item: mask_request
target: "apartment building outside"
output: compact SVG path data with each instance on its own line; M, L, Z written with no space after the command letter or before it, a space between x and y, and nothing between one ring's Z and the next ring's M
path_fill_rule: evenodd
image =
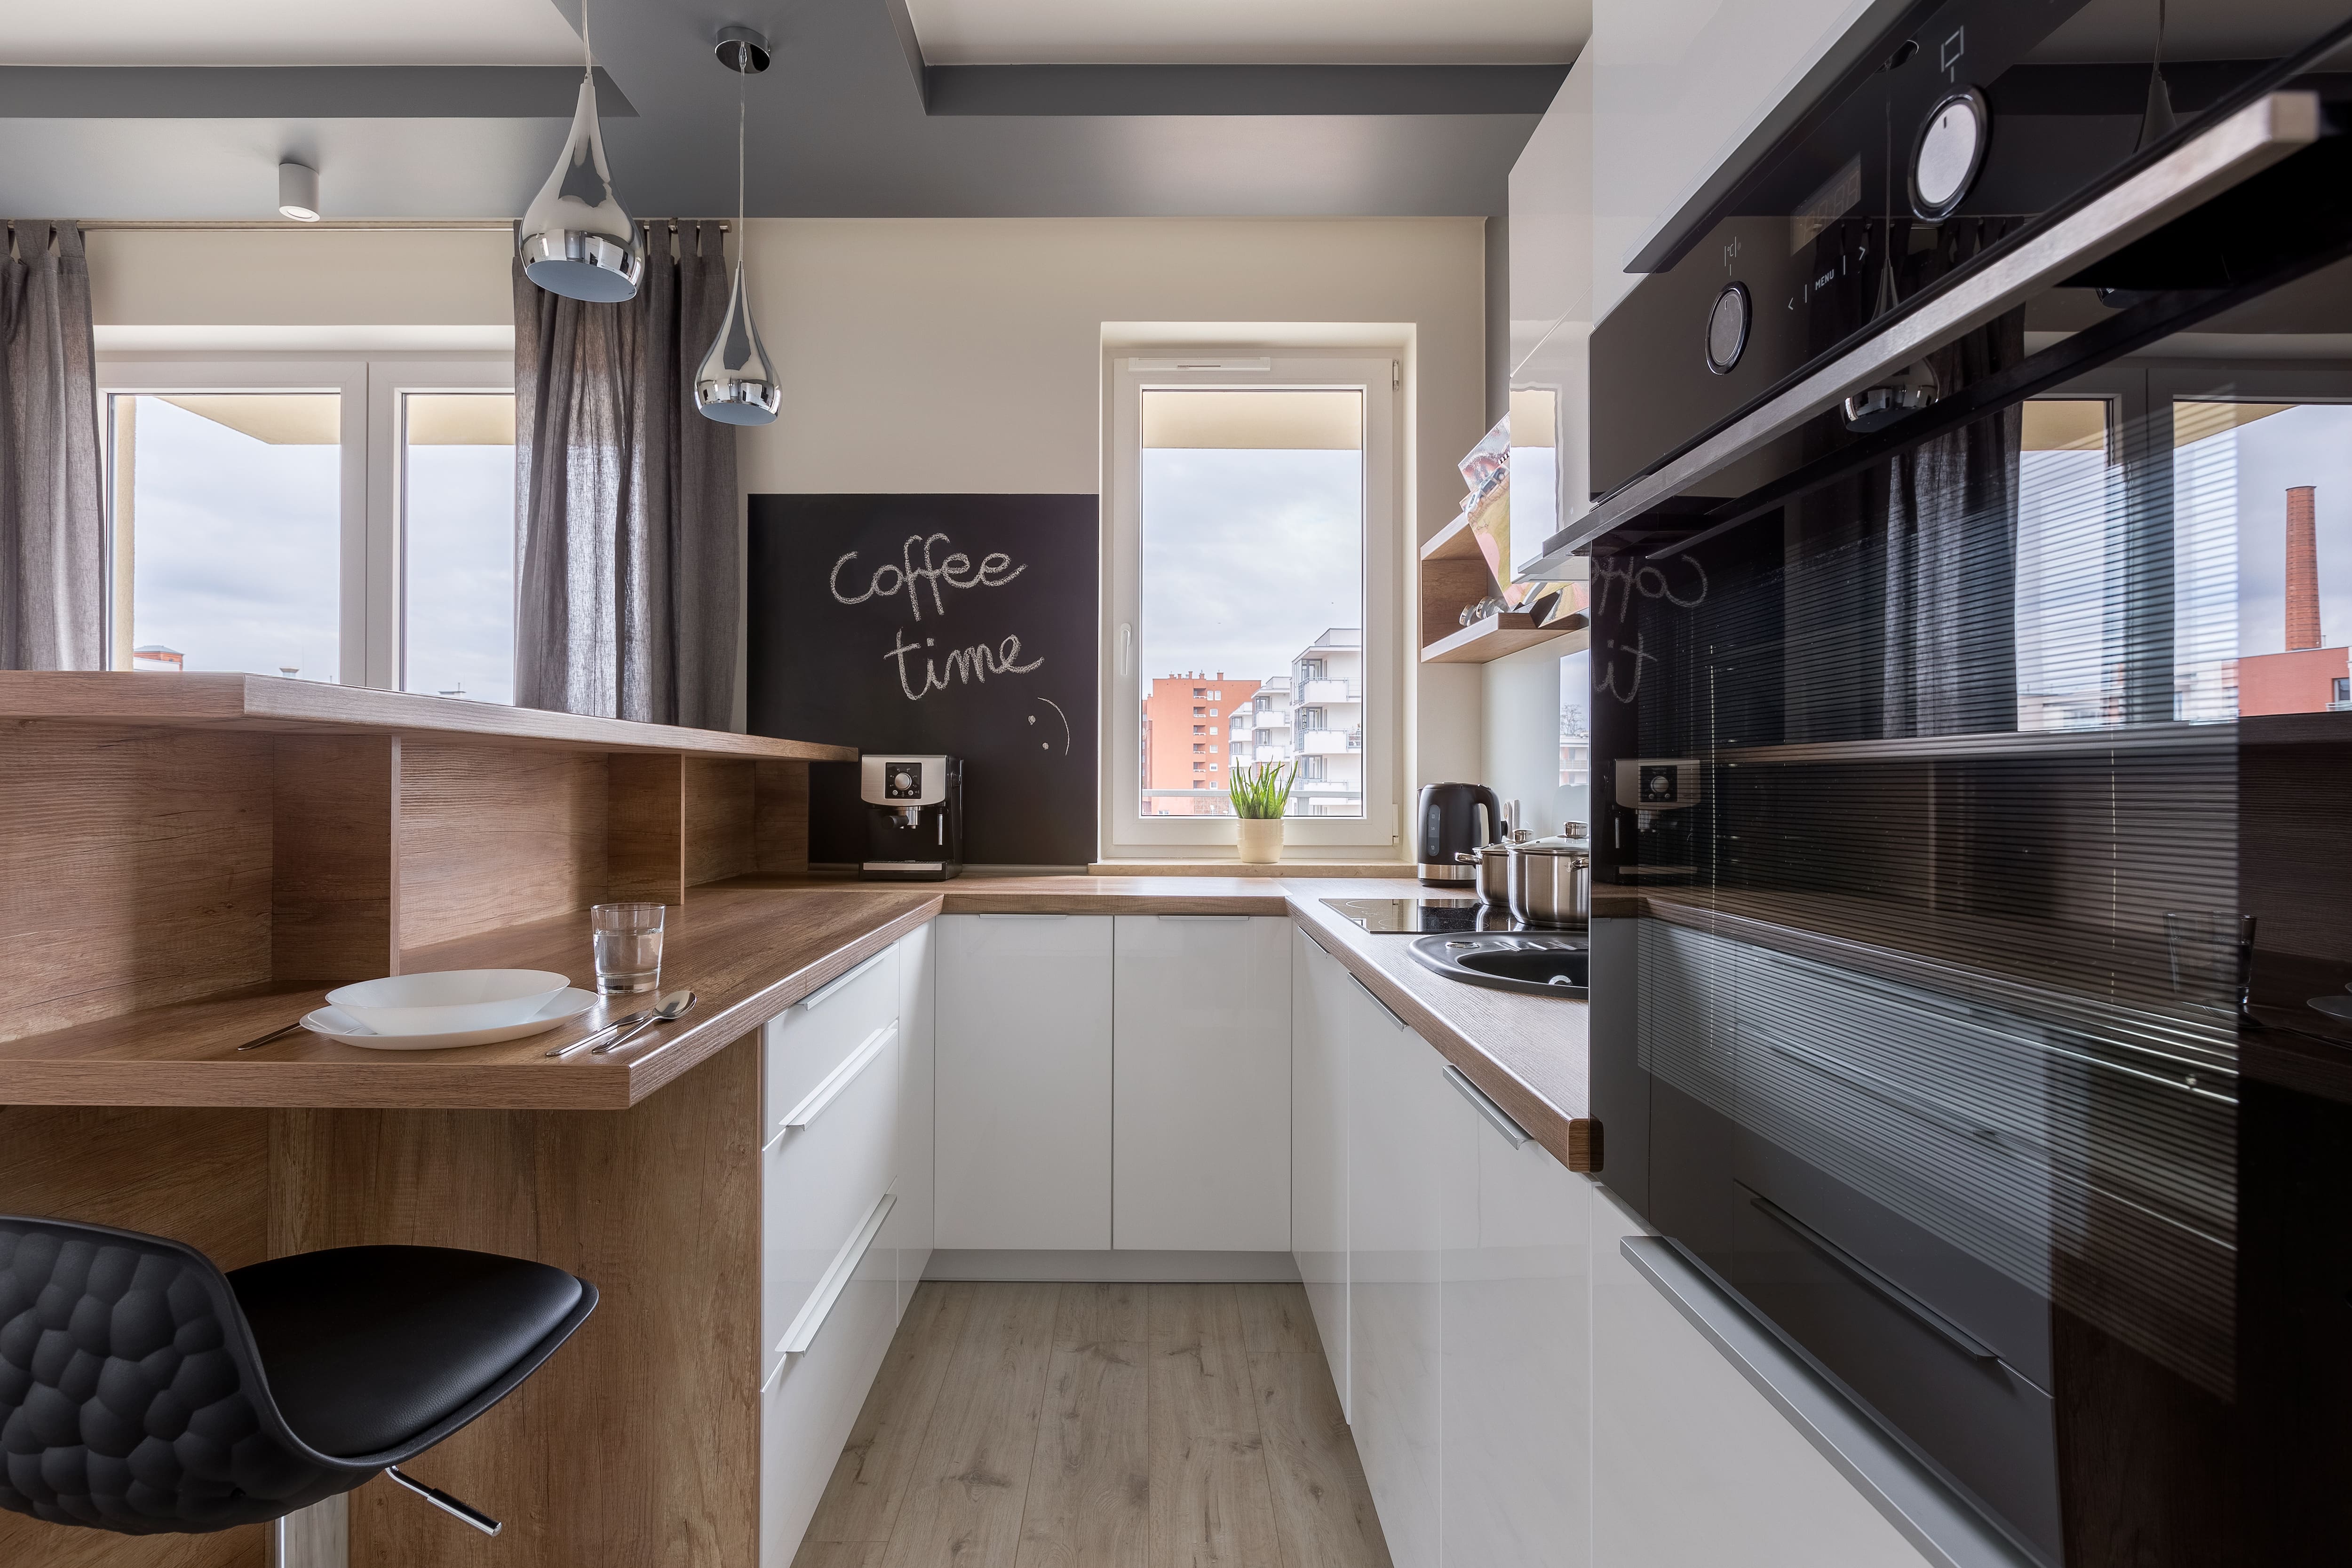
M1289 681L1292 696L1292 755L1301 763L1291 814L1308 816L1357 816L1363 811L1363 650L1361 628L1328 628L1290 662Z

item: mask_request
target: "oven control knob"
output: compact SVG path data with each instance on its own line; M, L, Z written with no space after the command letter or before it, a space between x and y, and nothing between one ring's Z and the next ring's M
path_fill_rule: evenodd
M1714 300L1707 316L1706 337L1706 360L1708 370L1717 375L1727 374L1737 365L1747 345L1751 321L1750 294L1744 285L1736 281L1727 284Z
M1958 208L1980 170L1990 137L1990 114L1983 95L1972 87L1947 94L1928 111L1915 139L1909 182L1912 208L1920 220L1939 223Z

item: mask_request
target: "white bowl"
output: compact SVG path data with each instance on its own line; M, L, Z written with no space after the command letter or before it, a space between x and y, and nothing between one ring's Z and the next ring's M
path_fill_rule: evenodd
M344 987L326 994L326 1002L380 1035L437 1034L501 1027L528 1020L570 985L566 977L552 972L515 969L481 969L433 972L391 977Z

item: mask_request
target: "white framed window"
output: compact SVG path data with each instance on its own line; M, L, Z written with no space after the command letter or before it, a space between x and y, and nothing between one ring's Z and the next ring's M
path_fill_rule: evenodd
M1099 808L1104 857L1219 855L1234 841L1231 802L1222 783L1195 777L1176 723L1278 708L1282 722L1259 726L1242 760L1300 765L1285 840L1309 852L1395 843L1403 692L1398 597L1402 556L1396 365L1391 351L1367 349L1187 362L1126 349L1107 358L1103 756ZM1322 722L1306 728L1297 699L1313 703Z
M209 354L100 357L98 376L107 438L110 550L110 668L237 671L501 701L512 699L513 394L509 355Z

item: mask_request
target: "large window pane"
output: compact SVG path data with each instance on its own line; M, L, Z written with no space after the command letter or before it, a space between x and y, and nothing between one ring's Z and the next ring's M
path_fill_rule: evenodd
M1361 818L1363 808L1363 395L1360 391L1150 389L1141 393L1140 535L1141 813L1147 816L1231 814L1226 789L1234 767L1265 761L1298 767L1290 814Z
M404 400L404 690L501 703L512 702L515 399L511 393L406 393Z
M126 622L119 596L113 664L116 667L284 674L334 683L341 678L341 398L334 393L234 393L112 396L115 570L129 589Z

